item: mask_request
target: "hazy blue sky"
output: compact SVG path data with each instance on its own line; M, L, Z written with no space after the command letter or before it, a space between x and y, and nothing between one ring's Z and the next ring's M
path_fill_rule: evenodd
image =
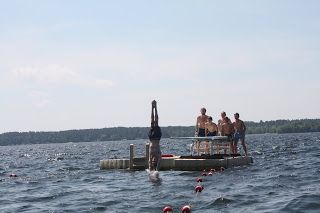
M242 119L255 121L281 119L320 118L320 1L268 0L263 1L165 0L160 1L146 0L121 0L117 1L97 0L27 0L0 0L0 118L0 131L56 130L121 126L149 126L151 102L155 98L159 104L160 125L193 125L201 107L207 107L207 113L216 120L223 109L231 118L234 112L239 112Z

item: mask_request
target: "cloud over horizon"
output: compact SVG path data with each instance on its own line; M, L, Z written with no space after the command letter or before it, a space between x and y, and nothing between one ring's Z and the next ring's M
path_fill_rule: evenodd
M48 65L29 66L19 67L13 70L12 73L15 79L26 83L37 84L64 84L68 85L68 84L81 86L88 87L107 88L111 87L116 86L115 82L111 80L97 78L87 74L83 74L75 71L69 67L61 65L55 64L46 64Z

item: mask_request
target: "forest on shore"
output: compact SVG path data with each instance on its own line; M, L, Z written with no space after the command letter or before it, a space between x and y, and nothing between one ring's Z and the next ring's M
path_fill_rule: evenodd
M36 132L32 131L28 132L9 132L0 134L0 146L10 145L29 144L52 143L81 142L108 141L143 139L147 139L148 135L149 127L113 127L111 128L91 129L71 130L52 132ZM286 120L264 121L257 122L247 121L245 123L247 127L247 134L253 134L276 133L280 134L287 133L320 132L320 119L301 119L297 120ZM161 127L163 138L175 137L194 136L195 126L169 126L167 127Z

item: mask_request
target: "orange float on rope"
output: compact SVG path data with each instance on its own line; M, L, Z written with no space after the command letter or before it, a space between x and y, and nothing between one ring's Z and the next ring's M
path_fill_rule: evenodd
M181 213L191 213L191 206L190 205L186 205L181 208Z
M206 176L208 175L204 172L203 174L202 172L202 176Z
M203 179L202 178L198 178L197 177L196 182L203 182Z
M204 187L199 185L195 187L195 191L198 192L203 192L201 191L205 188Z
M221 171L223 172L225 169L224 167L221 167L220 170Z
M171 206L167 206L163 208L163 213L172 213L173 212L173 208Z
M211 172L209 172L208 175L211 176L214 174Z

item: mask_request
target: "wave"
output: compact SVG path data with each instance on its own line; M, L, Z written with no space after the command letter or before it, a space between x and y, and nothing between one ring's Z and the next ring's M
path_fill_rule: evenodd
M319 213L320 211L320 194L315 194L317 195L302 195L295 198L289 201L289 203L282 208L281 211L288 212L298 212Z

